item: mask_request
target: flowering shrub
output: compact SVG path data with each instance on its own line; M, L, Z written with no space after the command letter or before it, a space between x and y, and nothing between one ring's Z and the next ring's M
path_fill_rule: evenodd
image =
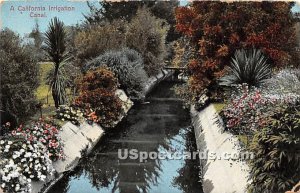
M57 118L62 120L63 121L67 120L72 122L75 125L80 125L80 121L81 123L84 119L84 114L81 109L80 109L76 107L70 107L65 105L61 105L56 111L56 116Z
M284 69L280 71L271 78L266 80L264 84L262 85L263 89L267 91L269 93L281 93L285 94L288 93L292 93L300 95L300 70L298 69Z
M28 141L33 143L38 142L39 142L45 146L48 152L48 155L51 160L55 161L59 159L63 159L64 157L63 148L63 144L61 141L60 137L58 136L59 130L56 126L50 124L43 121L35 121L37 122L32 122L28 125L24 127L21 125L16 129L12 131L11 135L14 137L17 136L22 136Z
M31 186L30 182L33 180L39 180L44 181L47 175L53 173L52 163L48 156L46 148L42 144L37 141L29 141L22 137L18 137L12 140L0 140L0 153L1 159L0 166L0 182L1 188L10 193L19 192L25 193L26 192L31 192Z
M116 94L118 83L115 77L113 72L104 67L100 67L92 71L88 71L86 75L82 78L78 86L80 94L75 100L75 105L81 108L85 109L87 118L106 127L111 127L119 118L123 112L122 107L122 102L120 98Z
M221 115L226 124L226 128L234 131L241 132L239 131L245 132L249 132L257 130L257 128L264 125L268 117L272 116L272 111L275 106L280 106L280 104L291 104L295 103L298 99L298 97L293 95L271 95L263 94L259 89L255 88L251 89L245 84L238 86L238 90L237 94L232 95L232 98L229 104L222 110Z

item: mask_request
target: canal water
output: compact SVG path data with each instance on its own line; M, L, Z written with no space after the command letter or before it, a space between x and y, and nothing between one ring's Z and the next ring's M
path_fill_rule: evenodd
M183 159L148 159L142 162L138 159L120 159L117 152L121 148L123 157L125 149L135 149L139 152L147 152L166 153L175 152L192 151L196 150L196 144L193 130L188 110L183 109L182 102L176 96L172 88L175 84L166 81L161 83L151 92L147 98L147 103L135 105L129 112L128 116L119 123L117 127L107 133L96 147L92 154L85 158L71 174L65 177L48 192L53 193L94 193L98 192L103 193L203 193L199 176L200 172L199 165L199 160Z

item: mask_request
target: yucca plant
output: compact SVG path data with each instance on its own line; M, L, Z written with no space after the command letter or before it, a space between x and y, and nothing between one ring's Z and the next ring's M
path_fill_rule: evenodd
M55 107L60 107L58 106L64 104L66 100L65 83L65 78L61 77L62 73L60 73L60 69L67 63L68 59L68 58L66 50L66 32L64 28L64 23L61 21L56 17L55 18L51 20L49 24L48 29L45 34L46 38L45 44L46 44L44 48L48 55L48 56L53 63L54 65L54 72L50 82L50 88L52 92L53 99L55 103Z
M268 62L268 58L263 54L261 50L257 49L253 49L247 50L242 49L236 51L229 67L229 74L224 76L220 80L220 85L225 86L229 86L246 83L251 86L257 86L261 84L266 79L270 78L271 74L271 66Z

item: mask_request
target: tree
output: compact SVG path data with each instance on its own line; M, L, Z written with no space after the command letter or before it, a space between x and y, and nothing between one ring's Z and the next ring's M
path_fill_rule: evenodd
M36 103L35 91L38 86L38 73L39 75L38 66L36 60L34 59L30 50L15 33L7 29L5 29L0 31L0 54L1 90L0 95L1 101L0 105L1 115L1 125L7 121L12 122L12 127L21 122L25 120L36 112Z
M247 48L255 48L260 49L269 57L272 64L277 67L284 66L297 61L297 57L299 57L295 51L296 41L293 27L295 22L291 12L292 3L284 2L231 2L233 3L221 2L195 1L187 7L181 7L176 9L176 29L183 34L189 37L196 51L196 56L189 61L189 69L191 76L189 80L189 87L192 92L199 94L204 87L212 88L216 83L219 77L225 73L225 68L228 64L236 49Z
M41 31L40 33L40 28L38 22L38 20L35 20L35 25L30 34L29 33L29 38L32 38L34 40L33 45L33 53L36 57L38 61L45 59L45 54L42 49L43 37Z
M66 43L65 41L66 37L66 33L64 28L64 24L59 19L55 17L56 18L52 19L50 23L47 31L45 35L46 37L45 44L46 44L45 48L44 48L54 65L54 70L52 79L50 85L54 102L55 102L55 107L59 107L57 106L64 104L66 100L65 89L65 81L66 79L62 76L64 75L61 70L64 65L65 65L68 59L68 56L66 50Z
M165 41L168 29L167 23L163 20L159 19L152 15L148 8L143 7L138 10L136 15L129 24L127 33L126 34L126 45L130 48L135 50L142 54L144 61L144 67L149 76L157 74L159 70L163 65L166 54L166 48Z
M31 33L30 32L29 37L34 39L34 44L37 49L40 49L42 45L42 35L40 31L38 21L36 20L35 26Z
M175 0L170 1L120 1L116 2L110 1L100 1L98 6L93 5L95 4L87 3L90 9L90 14L84 16L89 24L100 24L104 23L108 21L109 23L115 20L124 20L130 22L137 13L139 8L143 7L147 7L154 16L161 19L165 20L171 26L166 39L169 42L179 38L179 34L175 30L175 23L176 25L175 16L175 8L179 6L179 1Z
M95 25L80 32L75 36L74 44L76 48L76 63L82 67L87 61L92 59L109 50L113 50L122 48L125 44L125 38L126 28L127 22L125 22L120 20L116 20L111 23L107 23L103 25Z

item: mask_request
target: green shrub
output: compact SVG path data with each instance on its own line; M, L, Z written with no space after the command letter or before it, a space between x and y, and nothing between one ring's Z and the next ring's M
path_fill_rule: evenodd
M271 68L270 64L267 63L267 59L260 50L255 49L247 50L242 49L236 51L234 56L232 59L231 65L229 67L229 75L227 75L221 78L220 86L221 85L228 86L246 83L250 86L257 86L263 82L265 80L271 76Z
M83 66L87 60L93 59L108 50L118 49L123 47L125 38L125 25L126 23L120 20L118 20L111 23L105 23L104 25L100 25L92 26L80 32L76 35L74 44L76 48L76 63L78 63L78 66Z
M274 114L268 121L267 125L256 133L253 141L251 145L251 151L255 153L255 159L251 160L250 167L251 165L251 171L250 175L251 183L249 187L251 192L260 193L266 193L283 192L293 187L300 179L300 151L299 147L300 141L300 105L298 104L282 108L274 109Z
M153 75L157 74L160 69L162 68L166 54L166 49L165 40L168 30L168 24L163 20L159 19L152 15L148 9L144 8L139 8L136 15L129 24L128 29L126 36L126 45L142 54L144 61L145 67L144 67L148 75Z
M124 89L127 94L132 98L137 98L139 99L143 97L144 92L145 82L148 78L146 73L143 67L143 61L141 55L137 52L131 49L125 48L118 51L108 51L103 54L92 60L86 65L85 70L90 69L95 69L101 66L107 66L116 74L121 85L121 88Z
M0 55L1 89L0 95L1 101L0 105L1 115L1 120L2 124L10 120L15 127L16 122L21 122L25 120L34 114L36 110L36 102L35 91L38 86L38 67L37 63L34 59L30 50L15 33L7 29L0 31Z

